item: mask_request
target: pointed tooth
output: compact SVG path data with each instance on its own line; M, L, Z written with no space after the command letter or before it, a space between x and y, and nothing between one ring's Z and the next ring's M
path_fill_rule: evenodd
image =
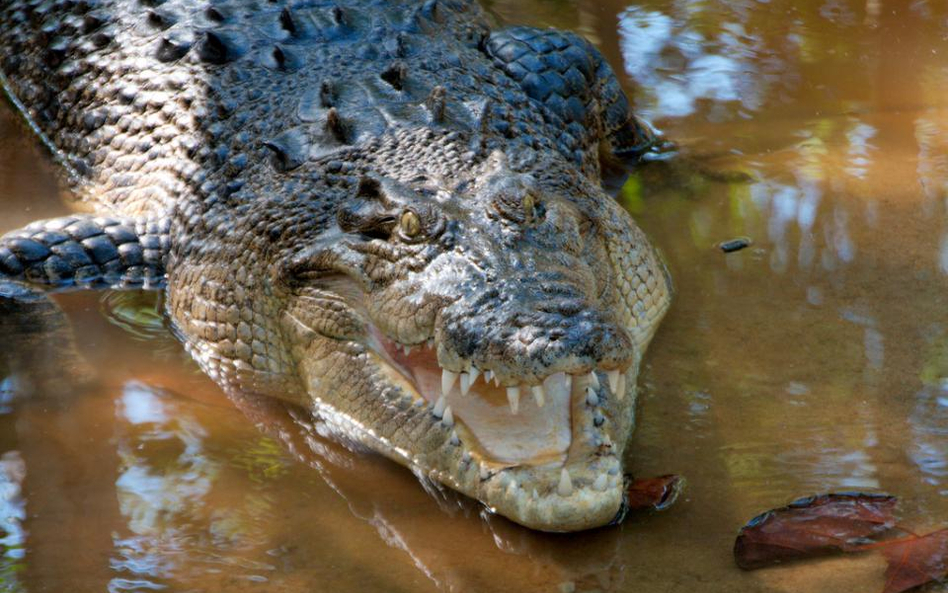
M442 420L442 424L449 427L454 425L454 421L453 414L452 410L450 406L446 406L443 413Z
M587 404L591 406L595 406L599 405L599 399L594 389L591 386L586 388L586 400Z
M625 396L626 386L626 378L624 374L620 375L620 376L616 390L616 396L619 401L623 400Z
M458 378L458 374L443 368L442 375L442 381L441 385L442 389L442 395L447 396L445 395L449 394Z
M489 370L484 372L484 379L485 383L489 383L494 377L494 375L493 371Z
M444 396L441 396L437 401L433 409L433 415L439 418L443 417L446 406L446 400Z
M470 373L460 373L460 392L463 397L469 392L472 382Z
M593 488L598 491L605 491L608 483L608 478L606 473L601 473L596 479L593 484Z
M540 385L533 385L531 388L534 398L538 407L543 407L545 400L545 391L543 385L539 384Z
M479 468L479 476L481 480L485 480L489 478L490 476L490 471L488 467L482 464Z
M405 345L403 348L406 356L410 356L412 350L412 346L408 345Z
M597 389L600 387L600 383L596 374L594 370L589 372L587 379L589 383L593 388Z
M478 378L481 372L477 367L472 365L471 369L469 373L470 377L469 382L469 388L474 385Z
M520 386L511 386L506 388L507 397L510 408L512 414L517 415L519 408L520 390Z
M562 468L561 474L557 489L558 494L563 497L566 497L571 495L573 491L573 487L569 473L566 468Z
M621 373L618 369L607 371L607 375L610 388L613 395L615 395L617 391L618 384Z
M493 377L493 380L496 388L501 386L500 380L497 376L496 373Z

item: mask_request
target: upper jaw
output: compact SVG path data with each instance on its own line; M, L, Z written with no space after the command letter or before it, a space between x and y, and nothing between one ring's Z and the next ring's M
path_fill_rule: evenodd
M606 525L620 513L624 498L621 456L633 422L634 402L634 364L623 369L581 370L575 374L559 372L546 376L543 381L518 383L507 380L496 388L497 377L471 363L454 366L454 370L443 368L432 344L423 340L406 354L404 345L383 337L376 329L369 343L392 380L398 383L427 418L429 437L439 434L444 438L427 441L428 449L411 451L403 461L433 479L480 500L492 510L528 527L549 531L569 531Z

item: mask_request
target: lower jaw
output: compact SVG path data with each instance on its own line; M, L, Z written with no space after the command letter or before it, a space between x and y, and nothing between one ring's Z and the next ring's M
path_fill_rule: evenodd
M524 405L517 416L511 416L497 392L484 392L486 396L449 394L448 402L456 407L447 419L446 408L437 409L437 399L427 394L440 392L440 387L430 389L432 383L441 384L435 369L421 370L425 367L383 351L374 353L378 367L411 398L411 405L431 421L424 454L417 454L418 443L367 443L371 447L423 475L482 502L492 511L530 528L546 531L573 531L607 525L619 514L624 500L622 458L624 442L614 443L607 434L630 435L633 419L634 397L630 392L623 400L604 405L609 395L604 387L598 388L597 398L586 398L586 385L575 381L572 393L561 401L547 402L543 409ZM507 420L499 425L514 427L531 413L543 418L532 427L554 427L555 435L536 434L521 429L521 438L538 440L513 449L510 440L500 443L485 439L484 422L501 413L507 415L494 420ZM482 414L472 422L465 419L464 412L475 406L472 402L479 402ZM626 385L634 385L635 376L626 376Z

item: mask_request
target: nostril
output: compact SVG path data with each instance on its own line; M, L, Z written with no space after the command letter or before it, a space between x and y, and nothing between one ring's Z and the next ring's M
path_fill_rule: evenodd
M588 305L579 300L569 299L567 300L553 300L539 303L536 307L539 312L558 315L566 317L573 317L588 309Z

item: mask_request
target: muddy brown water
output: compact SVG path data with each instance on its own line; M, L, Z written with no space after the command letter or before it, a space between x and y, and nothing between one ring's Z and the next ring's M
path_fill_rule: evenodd
M880 490L899 495L905 523L922 529L948 524L948 9L935 1L656 0L630 5L612 0L497 0L487 4L499 20L572 29L592 39L619 72L639 111L681 145L681 158L645 168L625 183L618 197L665 254L677 285L675 304L653 343L640 379L641 408L628 468L641 476L672 472L687 476L688 489L671 511L633 516L622 526L566 536L543 535L519 528L450 493L427 492L408 471L320 438L297 444L304 457L263 433L191 364L162 323L160 304L153 295L89 293L57 297L77 329L81 348L99 374L97 387L12 401L12 377L0 382L0 592L79 591L429 591L856 592L881 590L883 563L871 555L744 573L730 560L734 533L751 516L804 494L837 490ZM5 109L0 116L0 231L66 212L46 161ZM715 245L738 236L751 238L751 247L725 255Z

